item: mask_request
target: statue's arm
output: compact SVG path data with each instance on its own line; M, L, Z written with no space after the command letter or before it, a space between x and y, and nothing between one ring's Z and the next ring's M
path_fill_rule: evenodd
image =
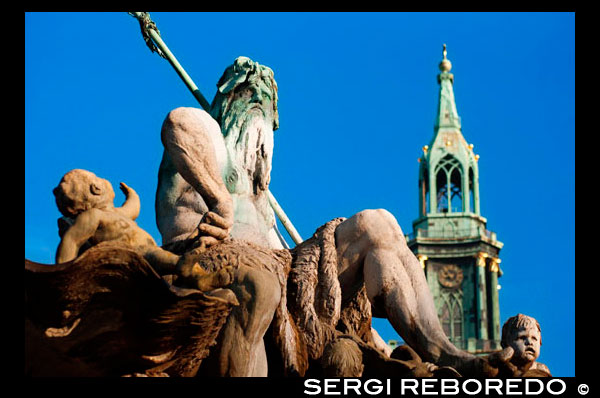
M191 185L202 197L210 210L225 220L228 225L233 225L233 200L222 179L218 165L214 147L209 129L219 128L215 121L207 113L195 108L177 108L169 113L163 124L161 131L161 139L164 147L177 171L187 183ZM216 126L210 126L212 122Z
M129 219L134 220L139 216L141 205L139 196L134 189L121 182L120 184L120 188L125 195L126 199L124 203L120 208L116 208L116 211Z
M79 250L84 243L93 236L99 225L101 215L99 213L96 209L91 209L84 212L79 215L72 226L65 232L57 249L56 256L56 264L67 262L76 258Z

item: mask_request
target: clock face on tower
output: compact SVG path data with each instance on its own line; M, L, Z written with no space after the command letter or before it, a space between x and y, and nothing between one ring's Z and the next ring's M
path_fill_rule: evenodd
M438 279L441 285L448 288L454 288L459 286L462 282L464 277L462 269L456 265L452 264L448 264L441 268L438 274Z

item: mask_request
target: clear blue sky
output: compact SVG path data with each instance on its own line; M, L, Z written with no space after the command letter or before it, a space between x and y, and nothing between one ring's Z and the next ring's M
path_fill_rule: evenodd
M442 44L446 42L455 77L454 91L465 138L479 155L481 212L504 245L500 254L502 271L500 297L501 322L520 312L535 317L541 323L543 340L541 359L556 376L575 376L575 17L573 13L150 13L165 41L209 101L213 98L221 72L240 54L273 68L279 88L280 129L276 131L271 190L305 240L318 227L336 216L348 217L365 208L386 208L394 214L406 234L417 216L418 156L432 137L438 91L437 76ZM141 195L142 207L138 224L161 242L155 222L154 198L161 155L160 128L165 115L176 106L199 106L166 60L152 54L143 42L137 21L125 13L25 13L25 258L51 264L59 241L56 220L60 216L51 193L63 174L76 167L89 170L113 183L119 205L125 199L117 186L123 180ZM374 320L375 327L386 340L398 337L385 320Z

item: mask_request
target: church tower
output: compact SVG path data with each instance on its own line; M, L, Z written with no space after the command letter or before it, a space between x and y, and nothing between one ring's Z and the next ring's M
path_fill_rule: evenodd
M496 239L496 234L487 229L487 220L481 215L480 208L478 157L473 150L473 144L468 144L461 132L461 120L458 114L453 90L454 76L450 71L452 67L444 44L443 59L439 65L440 72L436 78L440 86L438 104L433 137L429 144L423 147L423 153L419 160L419 216L413 223L413 233L408 236L408 245L419 260L424 270L444 331L457 347L475 354L481 354L500 349L500 320L498 294L498 278L501 274L499 252L503 244Z

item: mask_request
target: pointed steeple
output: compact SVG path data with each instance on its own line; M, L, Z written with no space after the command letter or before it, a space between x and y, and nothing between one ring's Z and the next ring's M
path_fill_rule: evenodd
M429 144L423 147L423 154L419 159L419 216L413 223L413 233L408 236L407 245L419 260L426 276L444 332L457 347L473 353L488 353L501 348L499 300L497 279L501 275L499 253L504 244L497 240L496 234L487 229L487 221L480 213L478 157L473 151L473 145L468 144L462 134L461 120L458 114L453 90L454 78L451 62L447 59L447 50L444 44L437 80L439 85L439 99L434 127L434 134Z
M460 129L460 119L457 112L453 89L454 75L450 71L452 67L451 63L447 58L446 43L443 46L443 60L439 63L439 68L441 72L437 77L440 87L438 108L435 123L435 129L442 127L452 127Z
M421 164L420 171L421 188L420 193L420 216L425 216L432 213L469 213L480 214L478 179L478 169L477 162L479 157L473 153L473 145L468 144L462 134L460 117L458 115L453 89L454 75L450 72L452 65L448 59L446 45L443 45L443 58L439 65L440 72L437 76L437 80L440 86L437 113L434 125L434 134L429 146L424 147L424 155L420 160Z

